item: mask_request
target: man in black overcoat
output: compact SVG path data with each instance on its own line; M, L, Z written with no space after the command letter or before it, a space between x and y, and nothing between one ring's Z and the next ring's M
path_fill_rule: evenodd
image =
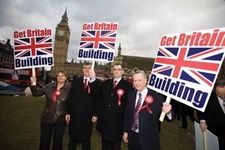
M81 143L82 145L82 150L90 150L90 141L92 130L93 122L94 124L97 120L97 100L101 93L101 85L100 81L95 78L95 74L93 70L91 68L91 63L85 62L83 65L82 72L83 70L83 76L77 78L72 81L71 88L68 98L67 109L68 114L67 114L65 118L67 123L69 124L69 134L70 138L68 148L68 150L76 150L77 144Z
M200 121L200 126L203 132L204 131L207 129L207 128L218 137L219 145L220 150L225 150L225 81L219 80L221 81L217 81L215 85L215 91L213 91L208 102L206 109L204 113L200 112L198 112L198 116Z
M100 130L102 139L102 150L120 150L122 137L122 132L124 116L125 109L127 101L128 93L133 89L131 83L122 78L122 76L124 72L123 68L121 64L115 64L113 67L113 79L106 80L103 84L102 89L102 97L100 102L100 106L98 122L97 129Z

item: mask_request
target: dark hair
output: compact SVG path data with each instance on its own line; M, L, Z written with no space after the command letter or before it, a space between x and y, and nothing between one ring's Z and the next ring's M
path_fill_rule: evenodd
M63 71L59 71L57 75L57 77L59 73L65 74L63 75L66 77L67 77L66 73Z
M120 63L116 63L112 66L114 67L115 66L121 66L123 69L123 65Z
M215 87L224 87L225 85L225 80L219 80L215 83Z
M91 62L84 61L86 62L83 63L83 67L84 65L88 66L86 65L92 65Z

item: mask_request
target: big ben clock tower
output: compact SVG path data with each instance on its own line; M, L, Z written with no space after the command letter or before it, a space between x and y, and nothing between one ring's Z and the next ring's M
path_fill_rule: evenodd
M66 61L67 57L68 48L70 35L70 30L68 24L67 10L66 9L59 24L57 25L55 35L54 53L54 65L51 69L51 75L52 77L56 76L59 71L63 71L65 68Z

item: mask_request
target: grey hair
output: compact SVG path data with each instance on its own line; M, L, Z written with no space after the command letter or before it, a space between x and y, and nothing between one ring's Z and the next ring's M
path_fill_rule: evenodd
M146 78L147 78L146 73L142 70L138 70L132 75L141 74Z

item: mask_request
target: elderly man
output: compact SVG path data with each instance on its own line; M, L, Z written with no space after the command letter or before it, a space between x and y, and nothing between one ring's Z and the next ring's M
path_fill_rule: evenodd
M149 149L159 150L160 148L159 133L159 117L162 111L166 113L168 113L171 109L171 105L169 104L163 104L163 99L160 95L146 87L147 79L145 74L144 71L137 71L133 76L133 84L136 90L136 91L131 92L129 95L125 113L124 130L123 139L125 143L128 143L128 146L129 150L151 150Z

